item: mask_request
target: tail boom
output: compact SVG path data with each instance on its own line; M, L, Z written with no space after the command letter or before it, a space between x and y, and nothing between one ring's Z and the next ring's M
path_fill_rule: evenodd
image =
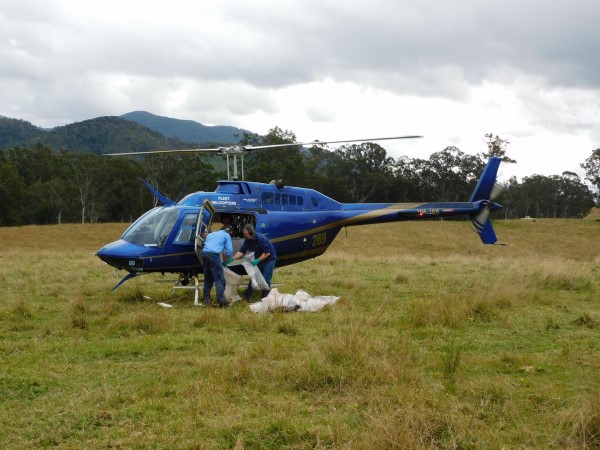
M361 225L409 220L458 216L469 216L476 230L484 244L494 244L497 240L490 216L491 212L503 207L491 200L492 193L501 159L493 156L488 162L468 202L435 202L423 203L367 204L363 203L347 204L342 204L339 219L335 222L335 226L346 226Z

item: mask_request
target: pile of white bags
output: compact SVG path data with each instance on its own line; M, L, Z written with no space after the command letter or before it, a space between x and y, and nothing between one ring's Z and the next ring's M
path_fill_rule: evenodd
M294 294L281 294L276 287L270 291L268 296L259 302L250 305L251 312L260 313L264 313L270 311L287 311L312 312L317 311L329 304L335 304L339 299L339 297L331 296L321 296L313 297L303 290L299 290Z
M339 297L331 296L321 296L313 297L303 290L299 290L294 294L281 294L276 287L270 291L268 296L260 301L250 305L251 312L260 313L264 313L270 311L287 311L312 312L320 310L325 306L329 304L335 304L339 299ZM248 254L240 259L231 263L229 267L240 264L243 266L250 278L254 290L259 290L270 289L258 267L252 265L253 255ZM226 283L225 296L226 300L233 303L242 299L238 293L238 287L245 283L242 276L225 267L224 272Z

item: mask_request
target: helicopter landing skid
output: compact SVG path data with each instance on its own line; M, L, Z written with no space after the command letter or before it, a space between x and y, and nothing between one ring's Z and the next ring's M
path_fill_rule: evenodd
M199 301L199 292L202 287L203 289L203 284L200 284L198 277L193 276L190 278L194 280L193 286L188 284L191 279L181 278L175 281L173 288L173 294L175 294L176 289L194 289L194 306L204 306L204 304ZM285 285L282 283L275 283L271 284L271 288L279 287ZM242 285L246 284L251 280L245 281L239 285Z
M199 302L199 289L204 286L199 283L199 279L195 276L190 277L194 281L193 285L188 285L190 279L182 278L178 279L175 283L173 287L173 295L176 289L194 289L194 306L203 306L203 304Z

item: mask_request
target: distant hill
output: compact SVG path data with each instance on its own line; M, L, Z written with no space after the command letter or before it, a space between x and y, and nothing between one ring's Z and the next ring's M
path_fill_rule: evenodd
M108 116L83 121L47 130L35 126L28 122L18 119L0 118L0 148L9 149L16 146L31 147L39 143L47 146L55 150L64 149L74 152L89 152L98 154L119 152L140 151L159 149L192 148L198 144L175 138L167 137L161 133L139 124L116 116Z
M190 120L182 120L159 116L143 111L136 111L121 115L122 118L135 122L163 134L168 137L175 137L186 141L207 144L234 144L239 142L243 138L245 130L230 126L209 126Z
M18 145L23 145L44 135L44 130L31 124L30 122L18 119L13 119L0 116L0 148L9 148Z
M107 116L75 123L56 128L48 132L48 136L43 143L53 148L64 148L76 152L90 152L98 154L119 152L142 151L157 149L193 148L194 144L177 139L167 137L160 133L138 124L115 116Z

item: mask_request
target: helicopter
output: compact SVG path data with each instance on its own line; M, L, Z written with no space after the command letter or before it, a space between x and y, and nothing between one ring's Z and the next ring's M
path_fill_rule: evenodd
M343 227L399 221L461 216L468 216L484 244L495 244L497 240L489 214L503 207L491 200L492 193L501 159L493 156L488 161L469 200L465 202L373 203L341 203L313 189L285 185L282 180L266 183L245 181L243 174L244 155L257 150L269 148L419 138L423 136L399 136L394 137L248 146L236 145L211 149L165 150L106 154L108 156L123 156L165 153L211 152L223 154L227 157L227 180L218 181L214 192L193 192L176 202L165 196L143 179L144 183L162 205L149 210L130 225L119 239L102 247L96 254L104 262L127 273L113 288L136 276L151 273L173 273L179 276L178 282L185 287L194 280L197 297L198 275L203 272L201 251L206 233L225 220L231 224L234 253L240 248L244 240L242 232L244 225L249 224L267 237L274 246L277 254L276 267L282 267L315 258L325 253ZM238 179L238 155L241 160L241 179ZM230 156L233 156L233 177L230 176ZM235 266L233 270L243 274L242 266Z

